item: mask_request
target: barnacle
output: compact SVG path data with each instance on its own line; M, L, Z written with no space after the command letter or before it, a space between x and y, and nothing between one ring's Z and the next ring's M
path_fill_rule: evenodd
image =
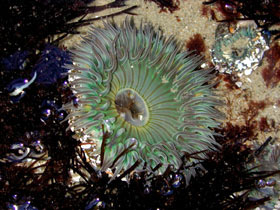
M242 73L243 72L247 75L251 74L251 72L257 68L261 61L263 57L264 52L268 49L268 45L266 41L265 36L255 27L249 24L246 26L238 27L236 31L233 33L228 32L228 26L225 24L220 24L216 31L216 38L215 43L212 50L212 60L216 67L219 71L227 73L238 72Z
M78 100L78 106L65 105L65 107L72 110L65 120L69 120L69 128L73 128L81 140L86 138L95 143L96 154L103 153L104 158L99 162L101 170L115 169L114 176L140 162L135 171L143 170L144 164L147 171L152 171L158 164L163 165L154 173L162 173L170 165L179 170L182 163L182 157L187 154L196 153L198 158L205 158L205 151L217 148L218 143L214 140L212 128L218 127L218 121L223 115L213 107L222 103L214 97L211 91L212 84L207 83L214 77L210 70L195 70L201 63L201 56L192 55L188 52L181 52L173 37L166 39L149 24L141 24L138 30L132 20L127 19L121 28L105 21L104 28L91 28L88 35L72 52L73 65L68 66L71 87ZM109 137L104 140L103 136L104 128ZM190 158L189 164L197 162L194 158Z

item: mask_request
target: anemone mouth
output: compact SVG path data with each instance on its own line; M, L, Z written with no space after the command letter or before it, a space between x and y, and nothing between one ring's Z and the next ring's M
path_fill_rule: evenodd
M163 165L157 172L162 173L168 166L173 165L175 169L180 169L182 162L181 157L186 154L198 153L199 158L204 158L206 153L200 152L214 149L217 144L214 139L212 129L218 126L218 120L223 116L213 107L222 103L213 96L211 89L212 85L207 83L215 76L210 74L210 70L195 70L201 63L201 58L188 52L182 52L173 37L166 39L149 24L141 24L138 30L132 21L127 19L121 28L109 23L104 23L104 28L91 28L88 37L83 38L83 42L76 47L72 52L73 65L68 66L70 70L71 88L79 100L78 106L69 105L71 112L66 119L71 121L69 126L83 134L91 136L104 145L104 157L100 164L101 171L110 168L115 169L114 177L122 170L130 169L136 162L142 162L134 171L143 170L144 164L147 170L152 171L159 164ZM104 127L109 136L104 143L101 132ZM103 149L99 147L99 151Z
M126 88L128 89L122 89L116 94L115 99L115 105L116 109L118 112L120 117L122 117L125 121L129 123L133 126L143 126L148 122L149 118L149 111L145 101L136 91Z

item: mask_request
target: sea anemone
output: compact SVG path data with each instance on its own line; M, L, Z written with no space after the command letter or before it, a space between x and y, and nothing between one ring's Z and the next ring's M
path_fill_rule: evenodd
M217 27L216 34L216 40L212 50L212 60L216 67L219 71L231 74L233 72L245 73L245 75L249 75L254 70L258 67L263 57L264 53L268 48L268 44L265 37L263 33L252 24L248 24L244 26L238 27L234 33L229 32L227 24L222 23Z
M68 104L63 107L72 110L65 120L69 120L69 128L74 129L80 139L87 139L95 144L96 154L100 154L98 162L101 170L114 169L113 178L121 172L133 168L135 172L145 170L159 174L163 173L167 168L180 169L183 163L183 157L195 153L195 157L188 158L188 168L194 168L199 167L198 159L205 158L207 151L216 149L219 145L214 138L214 133L212 129L219 125L218 119L222 119L222 114L213 107L222 103L212 94L210 81L214 76L210 70L195 70L201 63L201 57L187 51L183 53L173 37L166 39L160 32L156 32L150 24L141 24L138 30L132 20L126 19L121 28L105 21L104 28L91 28L87 37L84 37L82 42L72 50L72 58L73 64L68 66L69 70L69 79L72 90L78 99L78 106ZM187 180L193 175L195 170L190 170L186 174Z

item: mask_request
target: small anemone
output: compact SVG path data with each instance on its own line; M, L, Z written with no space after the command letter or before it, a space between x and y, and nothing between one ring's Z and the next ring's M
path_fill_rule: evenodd
M212 60L218 70L221 72L229 73L230 74L234 72L245 73L245 75L249 75L254 70L258 67L263 57L264 53L268 48L268 44L265 35L253 25L249 24L245 26L238 27L235 32L232 33L228 31L228 25L222 23L217 27L216 34L216 40L212 50Z
M201 57L194 55L187 51L182 52L173 37L166 39L160 32L156 32L150 24L141 24L138 30L132 20L126 19L121 28L105 21L104 28L91 28L88 35L72 52L73 65L69 66L69 78L72 90L79 100L78 106L64 105L72 110L65 120L69 120L69 128L73 128L81 136L87 136L91 139L97 139L97 151L103 154L99 163L101 170L114 169L114 177L122 171L128 170L136 165L134 171L148 170L154 173L162 173L170 166L175 169L179 169L182 165L182 156L195 153L197 158L206 158L205 152L217 148L218 144L213 137L214 133L212 129L219 125L218 119L222 119L222 114L213 107L222 103L215 98L211 90L213 84L209 84L214 75L210 74L211 70L195 70L201 63ZM191 157L188 164L194 164L198 161ZM189 178L194 171L186 173ZM108 138L103 138L104 130ZM153 169L160 165L158 171Z

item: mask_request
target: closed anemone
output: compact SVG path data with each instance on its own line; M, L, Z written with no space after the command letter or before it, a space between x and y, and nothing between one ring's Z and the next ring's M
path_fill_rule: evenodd
M103 171L110 169L114 170L113 178L117 175L133 166L136 172L144 169L157 174L163 173L169 165L174 169L179 169L182 164L182 157L187 154L197 153L196 157L205 159L205 152L217 148L213 135L213 128L218 126L221 114L213 107L222 103L213 96L211 89L213 85L208 82L214 77L209 70L195 70L201 63L201 58L187 51L183 53L173 37L167 39L159 32L155 31L150 24L143 24L137 29L132 20L126 19L121 27L105 22L103 28L91 28L87 36L72 52L72 58L73 64L69 66L69 78L72 89L79 101L78 106L72 106L71 111L67 118L71 127L81 135L86 135L93 139L97 139L97 149L102 155L99 168ZM189 158L189 165L197 161L193 158ZM189 177L194 171L184 173ZM107 132L107 138L103 138L103 132ZM159 170L152 170L160 164Z

